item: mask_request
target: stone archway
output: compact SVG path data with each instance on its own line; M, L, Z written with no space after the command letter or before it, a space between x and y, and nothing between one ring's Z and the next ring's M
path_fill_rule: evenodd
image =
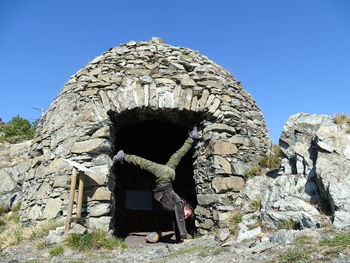
M140 110L133 110L124 112L121 116L110 113L109 114L113 120L115 133L115 152L122 149L127 153L134 154L159 163L166 163L168 159L182 144L188 136L188 129L193 125L198 125L202 117L201 114L187 111L155 111L144 109L144 111ZM151 190L155 187L154 177L149 173L129 164L117 165L111 170L116 179L114 192L115 200L115 217L114 215L116 235L125 236L131 232L154 231L160 227L164 230L170 230L172 226L169 214L163 213L161 217L168 217L161 220L158 214L161 208L157 202L153 199ZM193 164L196 159L192 157L196 149L192 149L182 160L176 170L177 174L176 178L173 184L176 192L182 197L192 204L195 209L197 202L196 183L193 175L195 168ZM195 232L195 226L193 221L188 223L187 230L191 233Z

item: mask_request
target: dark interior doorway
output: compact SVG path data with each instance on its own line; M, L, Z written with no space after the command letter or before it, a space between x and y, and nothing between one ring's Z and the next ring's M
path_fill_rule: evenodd
M116 228L118 236L124 237L133 232L145 232L154 231L161 227L163 231L167 231L172 230L170 215L166 213L160 213L162 210L159 204L152 196L152 190L155 186L155 180L153 175L131 164L124 163L114 167L116 179L115 199L116 201ZM134 154L159 163L165 164L173 153L180 148L188 136L188 127L182 127L158 120L148 120L135 124L127 126L120 129L116 132L116 139L115 143L116 151L123 149L125 153ZM176 179L174 183L174 189L178 194L189 202L195 207L197 203L195 187L195 182L193 176L193 160L192 156L193 150L192 148L181 161L176 170ZM195 231L194 220L187 220L187 230L192 235Z

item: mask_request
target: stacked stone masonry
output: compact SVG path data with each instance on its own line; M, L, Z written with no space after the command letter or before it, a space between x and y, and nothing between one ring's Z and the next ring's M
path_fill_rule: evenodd
M202 139L195 145L194 156L194 177L198 202L196 209L196 225L199 231L203 233L209 230L215 225L221 225L241 204L240 192L244 185L242 176L252 163L256 162L271 146L263 116L252 97L243 90L239 82L234 80L231 74L198 52L185 48L166 45L160 38L153 38L148 42L130 42L111 49L94 59L78 72L71 77L52 104L43 118L31 146L31 167L24 181L21 214L21 221L26 224L32 224L40 220L66 217L71 168L63 159L69 159L80 163L96 172L87 175L88 179L84 207L89 227L109 230L114 224L115 208L114 203L115 175L111 172L112 163L111 158L115 152L115 136L116 124L111 121L111 117L116 118L124 113L133 111L146 113L141 119L151 115L155 118L163 118L176 125L183 125L188 113L201 114L202 118L198 124Z

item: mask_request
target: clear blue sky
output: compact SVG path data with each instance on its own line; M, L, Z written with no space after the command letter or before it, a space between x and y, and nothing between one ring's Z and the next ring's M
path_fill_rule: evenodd
M129 41L147 41L153 36L160 36L170 45L186 47L197 50L228 70L242 83L244 89L251 94L264 114L271 138L277 143L284 124L290 115L300 112L320 114L350 113L350 0L269 0L163 1L72 0L0 0L0 117L6 122L19 113L21 117L31 120L40 117L40 112L31 108L34 107L47 109L69 78L92 59L110 48Z

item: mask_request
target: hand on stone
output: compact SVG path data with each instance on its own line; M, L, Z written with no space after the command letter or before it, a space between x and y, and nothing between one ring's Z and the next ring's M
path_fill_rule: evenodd
M120 150L113 158L113 163L118 162L122 162L124 160L125 154L123 150Z
M198 134L198 130L197 126L195 126L191 129L193 130L189 130L188 134L190 138L195 139L193 140L198 140L199 138Z

